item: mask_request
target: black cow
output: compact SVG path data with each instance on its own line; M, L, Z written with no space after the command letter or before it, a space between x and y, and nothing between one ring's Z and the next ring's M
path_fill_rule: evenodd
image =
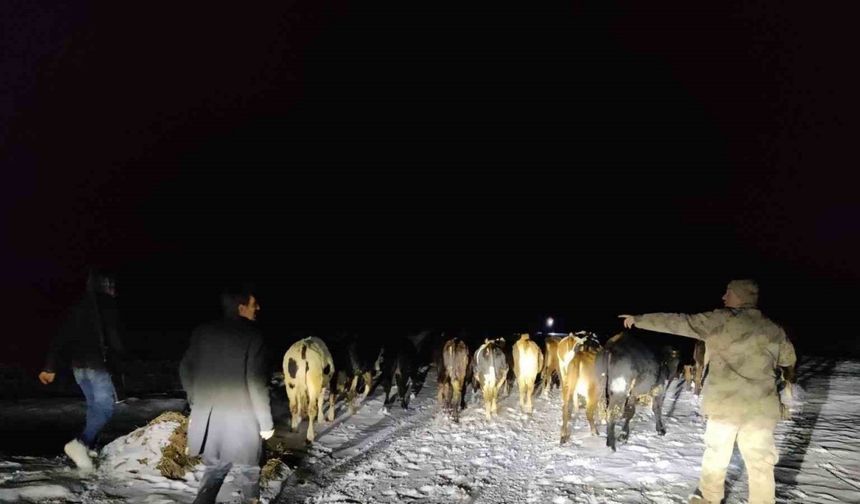
M362 341L355 334L345 338L340 338L338 344L331 346L336 372L331 389L336 392L338 396L346 395L346 400L350 413L356 412L355 400L359 386L362 385L361 401L365 400L371 389L375 366L381 351L381 345L370 341Z
M679 367L681 359L681 354L676 348L666 345L661 350L661 377L665 382L665 386L668 386L671 382L680 377Z
M615 423L623 411L624 423L621 435L617 438L623 442L629 437L629 423L634 415L637 400L642 396L652 398L652 406L656 421L656 429L659 435L665 435L661 412L666 389L665 385L666 377L662 371L666 368L654 353L638 339L626 333L622 332L611 338L597 356L596 367L596 375L600 378L606 406L607 424L607 446L616 451Z
M417 349L410 339L399 338L384 343L381 354L381 381L385 394L384 404L387 405L394 400L390 395L392 382L396 382L398 394L403 408L407 408L410 397L407 393L410 380L414 389L419 383L417 362Z

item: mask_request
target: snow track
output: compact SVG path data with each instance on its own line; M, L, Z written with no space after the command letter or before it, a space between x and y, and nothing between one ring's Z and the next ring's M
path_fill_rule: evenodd
M590 436L582 410L575 421L570 444L559 446L561 403L557 390L545 398L535 397L535 412L530 416L518 411L515 391L501 401L499 418L486 422L480 402L470 402L457 425L435 407L434 374L429 374L425 391L413 402L414 410L405 412L392 408L396 422L365 431L360 427L378 408L379 400L370 401L339 427L361 438L348 441L346 458L339 458L343 449L334 447L330 454L303 464L302 483L285 487L278 502L339 503L368 502L571 503L685 503L696 486L703 449L704 418L699 415L699 399L675 383L668 392L663 410L668 433L664 438L656 435L651 408L640 406L632 424L630 440L614 454L605 445L604 426L599 437ZM860 503L860 451L856 442L860 403L860 392L855 385L860 374L860 363L811 358L801 365L798 379L807 391L807 404L792 420L780 423L776 435L782 458L776 470L779 503ZM727 504L746 502L747 486L742 460L736 450L727 477Z

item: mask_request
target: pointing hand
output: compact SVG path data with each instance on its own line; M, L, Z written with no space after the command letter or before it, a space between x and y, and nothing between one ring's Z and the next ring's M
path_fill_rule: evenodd
M623 319L623 326L628 329L632 328L633 327L635 323L635 319L633 315L626 314L622 314L617 317Z

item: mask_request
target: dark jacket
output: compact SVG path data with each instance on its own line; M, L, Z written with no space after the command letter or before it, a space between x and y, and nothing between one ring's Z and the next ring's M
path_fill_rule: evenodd
M203 454L205 462L220 461L238 464L258 464L261 456L261 431L273 429L266 378L265 359L262 336L252 323L243 319L226 319L199 326L193 331L189 347L180 363L180 377L191 407L190 423L188 429L189 456Z
M43 369L47 371L56 372L59 366L78 368L107 369L115 370L125 351L120 335L120 326L116 300L108 295L90 293L85 295L70 311L49 349Z

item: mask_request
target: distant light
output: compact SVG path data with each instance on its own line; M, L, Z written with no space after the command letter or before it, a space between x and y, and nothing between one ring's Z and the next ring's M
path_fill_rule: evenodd
M546 321L546 324L548 328L550 328L552 327L554 323L554 319L552 317L548 317Z

